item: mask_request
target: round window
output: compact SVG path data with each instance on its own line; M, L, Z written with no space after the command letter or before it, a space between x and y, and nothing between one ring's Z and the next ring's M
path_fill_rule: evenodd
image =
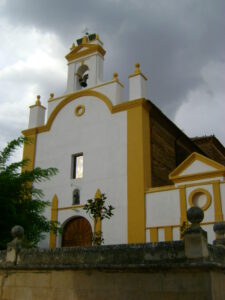
M81 116L85 113L85 106L83 105L79 105L75 108L75 112L74 110L76 116L80 117Z
M208 208L211 204L211 197L210 192L204 189L196 189L191 192L189 196L189 202L190 206L197 206L204 210L208 209Z

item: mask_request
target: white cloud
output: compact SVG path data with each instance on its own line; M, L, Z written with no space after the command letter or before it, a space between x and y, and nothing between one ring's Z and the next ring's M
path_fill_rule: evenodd
M42 102L46 105L50 92L63 93L66 85L66 61L63 59L67 49L65 49L56 35L48 32L43 32L33 28L14 27L5 20L0 20L1 47L0 54L0 148L8 141L20 135L20 132L27 127L29 110L29 106L35 102L37 94L40 94Z
M225 133L223 124L224 122L225 102L224 100L225 90L224 77L225 63L220 63L210 62L202 71L202 77L204 81L203 85L189 92L186 98L183 103L179 108L176 113L175 118L175 122L178 126L184 130L187 135L192 136L197 136L210 135L214 134L220 139L222 143L225 143Z

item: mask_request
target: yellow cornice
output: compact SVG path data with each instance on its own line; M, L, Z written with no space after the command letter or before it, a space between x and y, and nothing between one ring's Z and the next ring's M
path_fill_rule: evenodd
M191 174L178 177L170 177L171 180L175 183L177 183L189 181L193 181L205 179L210 178L220 177L225 176L225 170L218 170L214 171L204 172L196 174Z
M47 108L40 104L35 104L28 107L31 108L36 107L40 107L44 109L45 109Z
M183 188L195 187L197 186L212 185L216 183L219 184L225 184L225 181L215 180L211 180L207 181L194 183L192 183L176 186L172 185L166 186L161 186L157 187L149 188L145 191L145 194L159 192L167 191L172 190L177 190Z
M134 77L140 75L141 76L146 80L148 80L146 76L142 73L141 72L137 74L132 74L127 77L129 78Z
M100 53L104 58L104 56L106 52L100 45L94 44L82 44L78 46L74 48L73 48L71 52L64 57L69 61L69 62L85 56L95 53Z
M160 192L166 191L179 189L179 187L175 187L174 185L168 185L170 186L166 186L158 187L148 188L145 192L145 194L151 193Z

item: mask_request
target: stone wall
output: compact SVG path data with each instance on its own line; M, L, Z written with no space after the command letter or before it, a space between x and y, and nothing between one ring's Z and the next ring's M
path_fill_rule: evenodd
M7 262L6 252L0 254L0 300L47 300L76 299L83 300L96 299L100 300L111 299L136 300L155 299L191 299L206 300L210 299L221 300L225 298L224 282L225 278L224 270L225 264L225 249L208 245L209 257L190 259L185 254L185 242L176 242L149 244L102 246L98 247L81 247L54 249L23 249L18 253L17 260L13 263Z
M31 270L27 271L23 270L18 270L14 271L6 272L1 271L0 276L1 282L4 281L4 285L1 289L1 299L7 300L11 299L22 300L40 300L44 299L53 300L72 300L76 299L83 300L95 299L102 300L111 299L126 300L164 299L169 300L176 299L185 300L194 299L198 300L219 299L223 300L225 295L218 287L223 287L224 281L224 274L221 272L210 271L206 270L184 271L175 270L172 272L168 270L155 272L119 272L91 270L86 271L82 270L67 270L55 271L41 270L43 271Z

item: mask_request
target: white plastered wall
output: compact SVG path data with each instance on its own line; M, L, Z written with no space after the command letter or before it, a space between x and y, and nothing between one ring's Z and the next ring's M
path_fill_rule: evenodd
M127 243L127 210L126 206L127 196L127 138L126 134L127 130L127 123L126 112L120 112L112 115L108 108L103 101L95 98L86 96L75 100L63 107L56 117L49 132L38 133L37 140L35 166L46 167L57 167L60 173L47 182L40 186L44 190L46 199L51 200L55 193L59 200L59 207L66 207L72 205L72 193L75 188L80 188L80 194L81 204L85 204L86 200L93 198L98 187L107 197L107 203L115 207L114 216L109 220L103 221L102 227L105 240L105 244ZM72 155L83 151L84 159L84 175L82 179L71 179L71 159ZM71 210L58 211L59 222L64 223L69 217L77 215L84 216L93 224L93 223L81 208L78 212ZM74 109L79 105L85 105L85 113L79 117L75 116ZM48 239L42 242L41 246L48 247Z
M37 127L43 125L44 125L45 121L45 107L39 105L35 105L35 106L30 107L30 112L29 119L28 128L32 128Z
M146 79L144 79L142 75L135 75L137 76L133 76L129 77L129 100L132 100L140 98L147 98L147 83Z
M176 190L171 190L146 194L146 227L162 226L171 225L179 225L180 215L179 191L179 190L174 189Z

